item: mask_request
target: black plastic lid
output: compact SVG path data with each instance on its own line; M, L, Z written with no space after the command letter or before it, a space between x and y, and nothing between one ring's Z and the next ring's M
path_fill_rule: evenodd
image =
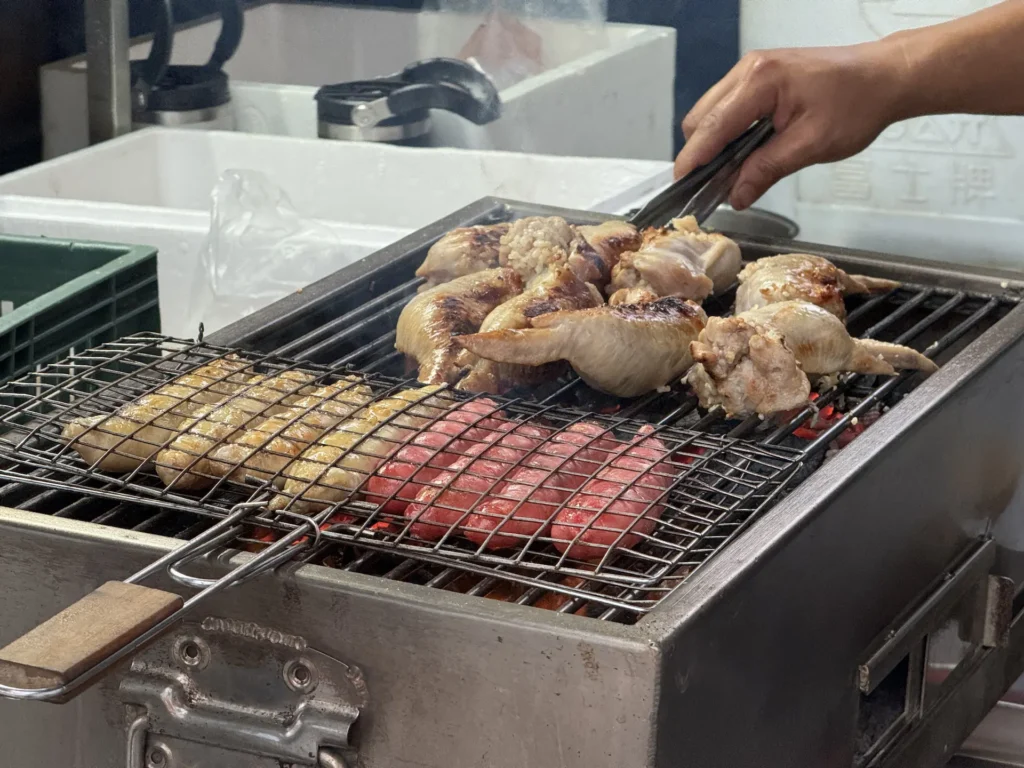
M376 80L358 81L322 86L314 96L317 103L318 120L337 125L354 125L353 110L360 105L388 97L399 90L408 87L409 83L399 79L380 78ZM422 109L397 115L380 121L377 125L384 127L408 124L428 119L430 110Z
M500 95L488 77L468 63L453 59L428 59L410 65L397 74L377 79L325 85L316 94L319 121L336 125L358 125L353 112L358 106L375 102L386 102L386 109L377 110L377 114L391 114L373 125L382 127L406 125L427 119L432 108L457 114L479 125L493 121L501 115Z
M180 112L213 108L230 102L229 78L220 68L207 65L173 65L166 68L162 77L148 95L146 111L169 111Z

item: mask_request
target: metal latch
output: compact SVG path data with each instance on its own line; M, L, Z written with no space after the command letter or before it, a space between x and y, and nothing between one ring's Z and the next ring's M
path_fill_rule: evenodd
M129 768L219 768L292 765L340 768L350 765L353 755L349 732L367 701L367 690L361 670L309 647L304 638L251 623L209 616L200 623L185 623L179 632L163 637L135 656L119 687L129 721L127 764Z

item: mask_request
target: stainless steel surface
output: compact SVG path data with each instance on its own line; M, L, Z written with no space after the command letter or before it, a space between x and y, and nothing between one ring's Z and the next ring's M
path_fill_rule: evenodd
M85 26L90 142L98 143L131 131L131 78L129 68L128 0L85 0Z
M999 766L1019 768L1024 767L1024 705L1004 701L997 704L961 748L958 759L983 762L985 768L995 768ZM954 761L950 767L960 764Z
M726 146L715 158L675 181L644 204L642 208L631 216L629 220L638 227L666 226L672 219L693 215L700 225L728 198L733 184L744 161L759 147L771 138L774 133L774 125L769 117L760 120Z
M739 174L740 169L750 155L774 136L774 127L771 117L760 120L749 132L749 138L742 141L726 162L720 172L698 191L682 210L680 216L694 215L698 223L702 223L729 198L733 185Z
M119 694L130 718L144 711L149 732L168 745L180 742L198 743L253 756L271 757L296 765L317 765L320 748L343 749L350 747L349 731L368 701L368 690L361 670L309 647L306 639L275 628L210 616L196 623L185 624L137 655L120 683Z
M986 599L984 609L983 646L991 648L998 647L1002 648L1007 647L1010 641L1010 633L1013 616L1013 607L1015 592L1015 585L1012 579L1004 576L995 576L989 575L988 580Z
M990 541L981 545L964 563L940 576L939 582L924 603L915 607L905 620L901 620L897 629L887 632L880 643L858 670L858 683L862 694L871 694L877 687L924 637L938 629L949 614L950 608L981 582L987 583L995 558L995 544ZM988 592L979 590L976 600L986 600Z
M394 116L390 109L387 98L381 98L374 101L357 105L353 110L353 121L355 125L361 128L368 128L376 125L387 118Z
M118 663L164 633L189 613L223 590L242 584L260 574L271 570L300 554L303 547L296 544L301 538L312 536L310 547L319 542L319 527L312 522L298 526L268 547L257 556L220 577L197 583L181 577L172 567L197 554L206 554L213 548L234 540L241 533L241 521L253 512L255 504L239 504L222 520L185 544L168 553L122 581L131 584L138 584L163 571L180 584L196 587L202 590L185 601L182 607L137 637L119 647L110 648L107 655L63 685L46 688L19 688L0 684L0 696L18 700L59 702L66 701Z
M137 127L143 127L153 125L168 127L193 127L202 124L211 124L206 127L230 130L234 128L234 120L231 103L227 103L218 106L184 111L148 111L138 112L133 115L133 119Z
M1017 492L1024 467L1024 409L1018 408L1024 375L1024 309L1012 310L752 525L635 625L598 621L353 572L305 564L258 577L246 587L212 596L206 612L237 621L270 624L307 639L310 647L363 669L370 694L353 738L362 768L507 768L536 765L722 768L849 766L871 750L873 729L857 726L859 713L882 716L882 731L899 717L899 737L876 751L872 764L892 768L942 766L1024 667L1022 621L1016 620L1007 647L979 648L910 709L906 698L927 663L922 640L904 674L879 687L894 693L895 715L858 688L857 670L886 636L897 631L942 588L939 579L991 537L996 550L992 573L1011 576L1022 558L1010 524L1024 521L1024 501ZM103 581L137 570L177 543L72 518L89 513L81 504L56 517L18 510L0 512L1 644L18 636ZM0 733L13 764L53 764L89 768L125 765L124 707L113 677L62 708L0 701ZM382 282L389 264L434 241L449 227L509 212L497 201L484 201L213 337L210 342L276 348L275 335L288 325ZM849 269L962 291L1016 293L1022 285L1006 275L821 247L745 239L741 243L748 259L783 249L816 252ZM248 557L204 563L203 577L215 577ZM53 739L52 733L76 733L77 745ZM547 210L521 205L516 212Z
M431 130L432 122L429 117L422 120L404 124L387 126L373 125L365 127L354 125L342 125L324 121L318 121L318 134L319 138L349 141L359 141L390 142L418 138L427 135Z
M1011 765L1020 759L1014 756L1016 741L1008 740L1003 730L1007 725L1005 721L996 729L979 731L989 736L977 739L977 731L968 742L964 741L978 723L997 703L1000 695L1005 691L1008 679L1013 677L1024 663L1024 617L1019 614L1012 625L1010 647L993 651L978 659L973 674L963 676L956 686L956 695L948 695L908 728L900 744L887 755L887 760L878 764L886 768L903 768L907 766L944 766L951 751L961 743L966 754L958 756L972 762L980 756L986 759L1000 756ZM958 759L949 764L963 768ZM985 768L998 768L988 764Z
M742 211L737 211L726 205L722 205L710 215L705 223L707 228L747 237L770 238L776 240L795 239L799 234L799 226L792 220L772 212L752 207Z
M208 605L209 614L264 625L270 620L318 650L364 669L370 698L359 719L355 739L363 767L547 765L550 755L565 754L565 764L646 766L652 737L648 721L657 669L657 646L613 623L598 638L583 630L582 619L314 566L304 566L273 577L265 576L235 594L221 593ZM23 632L103 580L142 566L176 545L175 541L16 511L4 511L0 547L13 556L0 559L0 579L5 585L36 583L38 595L24 588L0 592L0 606L5 617L0 642ZM13 765L65 765L77 768L124 766L125 722L116 677L87 691L71 705L53 706L0 701L0 733ZM210 576L250 559L241 554L229 562L210 562ZM606 729L615 722L614 742L594 738L595 729ZM60 562L60 568L40 577L39 562ZM51 738L56 733L75 733L78 740ZM167 579L158 579L155 585L171 586Z

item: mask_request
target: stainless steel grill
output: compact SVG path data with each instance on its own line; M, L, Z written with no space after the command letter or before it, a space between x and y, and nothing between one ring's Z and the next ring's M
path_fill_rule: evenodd
M848 376L814 403L817 410L839 403L842 413L814 431L803 427L816 413L810 408L773 423L754 418L735 423L699 410L694 396L681 387L628 402L602 396L574 377L502 403L444 393L445 406L459 409L475 402L478 420L509 419L511 437L526 441L540 429L556 442L583 425L595 430L577 450L594 450L599 439L613 444L593 462L571 462L575 454L550 453L550 443L535 441L510 458L465 463L455 471L434 463L440 453L471 460L484 441L451 437L435 452L413 459L415 471L447 471L438 499L424 511L445 520L429 524L388 510L400 487L370 503L358 501L371 474L365 472L344 499L316 515L322 543L354 545L383 554L398 554L448 571L428 579L427 584L479 593L484 579L484 593L601 618L630 621L647 611L818 463L829 444L887 409L915 385L916 376L906 374L879 382L874 377ZM112 509L78 498L53 514L76 515L91 509L105 525L128 513L134 502L162 509L130 527L145 530L172 523L175 535L188 539L206 529L202 518L222 518L241 502L268 502L283 481L279 470L269 482L245 485L210 476L212 488L199 495L180 492L140 468L122 477L104 474L75 459L59 432L71 418L108 414L190 370L233 353L228 349L142 334L70 358L0 389L0 401L7 404L0 420L0 453L18 477L0 486L0 503L38 510L62 493L75 492L117 503ZM849 326L857 335L915 345L942 361L1014 306L1012 299L909 284L891 294L871 298L850 309ZM396 378L404 363L393 349L395 319L420 282L413 280L339 319L343 331L325 339L318 330L313 349L288 344L271 354L245 356L253 371L270 377L301 367L278 353L336 354L339 345L360 345L327 365L303 364L319 383L329 383L355 371L365 371L376 402L418 385L410 379ZM614 531L595 517L554 539L549 534L505 532L509 517L532 503L533 517L551 523L570 502L580 500L609 514L618 505L646 508ZM587 495L579 490L619 464L645 460L628 452L643 423L653 424L645 452L660 451L664 458L634 473L642 500L624 500L628 483L605 483ZM252 549L299 524L294 518L265 513L254 518L240 542ZM532 461L539 467L528 481L538 487L509 496L499 486ZM506 501L504 519L469 519L486 499ZM330 555L321 549L314 558L366 567L368 551ZM637 523L656 510L659 519L652 531L637 530ZM443 413L422 413L426 431L437 425ZM264 406L268 410L299 389L298 383ZM183 471L193 473L208 456L203 451ZM50 489L29 502L26 485ZM541 485L563 497L561 501L542 498ZM380 335L367 341L359 336L366 327ZM512 555L493 551L502 539ZM417 415L412 403L396 415ZM238 476L244 461L237 462L229 476ZM290 498L284 510L291 510L301 493ZM494 580L507 583L503 590L495 590ZM393 453L401 443L386 439ZM526 589L509 592L508 582Z
M506 551L462 539L416 540L405 517L352 497L314 513L314 522L237 509L246 526L233 540L334 567L287 569L253 587L211 597L205 617L140 656L116 691L105 680L91 701L140 703L166 728L162 706L139 676L159 653L231 635L240 643L285 635L292 648L313 647L361 666L354 676L371 694L342 697L359 713L356 733L318 743L355 751L366 768L400 765L677 765L681 754L694 765L736 768L824 765L900 768L940 765L1024 666L1024 623L1012 608L1012 583L1023 572L1001 528L1023 514L1014 500L1024 448L1024 415L1018 414L1024 317L1016 306L1024 285L1004 275L802 245L852 271L904 281L901 290L849 306L851 332L922 349L942 366L931 379L844 377L809 408L774 421L731 421L701 410L683 387L626 402L600 395L571 377L494 403L443 392L452 403L486 405L484 416L562 434L585 422L623 449L658 439L672 464L671 487L647 505L666 507L657 525L634 546L613 546L597 560L574 559L555 549L553 537L534 536ZM0 532L4 552L32 551L33 561L0 560L0 575L10 582L32 578L40 558L61 558L62 587L21 612L16 598L0 598L16 636L79 597L81 579L120 578L171 548L139 545L115 527L195 539L216 530L236 501L271 498L281 490L266 483L226 482L197 494L165 489L147 470L119 477L95 475L54 441L54 428L74 413L107 409L180 373L181 367L161 357L158 377L128 376L106 390L82 376L78 398L47 411L40 396L43 377L7 389L3 419L13 425L8 448L0 504L49 516L12 512ZM588 224L595 216L486 200L179 353L181 361L238 350L267 371L298 367L330 380L346 370L364 371L377 400L410 386L394 348L394 322L417 286L411 275L430 244L451 227L523 215L559 215ZM233 731L201 736L191 720L139 738L172 751L215 743L246 753L298 758L280 742L241 743ZM789 243L740 240L747 260L794 249ZM204 563L213 578L253 560ZM91 722L106 716L92 706L74 710ZM151 567L142 571L161 587L174 584ZM76 375L101 361L86 356L74 368ZM64 713L46 722L80 729ZM79 532L74 519L105 523ZM730 295L708 311L724 315ZM15 728L21 709L3 711Z

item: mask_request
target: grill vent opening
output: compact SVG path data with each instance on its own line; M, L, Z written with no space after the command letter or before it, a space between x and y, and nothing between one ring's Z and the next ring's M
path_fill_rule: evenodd
M855 760L855 765L859 766L867 764L868 760L890 739L896 728L903 720L907 710L910 675L910 656L908 653L870 694L861 694L858 713Z

